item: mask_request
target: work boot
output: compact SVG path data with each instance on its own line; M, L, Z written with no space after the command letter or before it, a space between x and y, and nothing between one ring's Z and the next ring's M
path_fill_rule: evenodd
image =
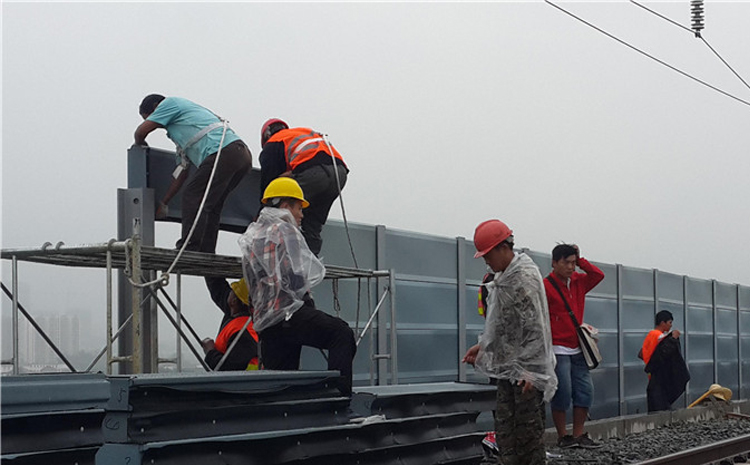
M562 449L566 449L580 446L579 443L572 435L564 435L558 439L557 446Z
M579 447L590 449L597 449L603 447L602 444L594 441L589 437L588 433L583 433L582 435L574 439Z

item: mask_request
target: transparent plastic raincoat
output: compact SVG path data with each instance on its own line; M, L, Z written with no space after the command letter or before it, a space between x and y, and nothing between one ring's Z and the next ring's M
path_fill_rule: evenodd
M552 347L550 321L544 285L538 268L527 255L518 252L505 271L496 273L494 279L486 285L489 291L487 315L484 331L479 340L480 348L475 364L476 369L487 376L516 382L520 380L530 381L535 388L542 392L545 401L549 401L553 396L557 388L557 379L554 371L556 362Z
M250 224L238 241L243 255L242 261L244 276L248 285L253 311L253 324L256 331L260 333L265 329L290 318L304 303L304 298L311 288L320 283L325 275L325 267L309 249L290 211L282 208L267 207L262 209L256 221Z

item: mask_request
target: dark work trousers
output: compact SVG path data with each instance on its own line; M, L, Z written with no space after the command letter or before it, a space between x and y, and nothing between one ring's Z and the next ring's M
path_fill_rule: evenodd
M296 311L288 321L283 321L263 330L260 334L261 356L264 369L275 370L298 370L300 363L301 347L306 346L328 350L328 370L337 370L342 374L337 387L345 396L350 396L352 392L352 365L356 350L356 344L353 331L345 321L317 309L306 302L301 308Z
M662 386L659 379L652 374L647 385L647 407L649 413L659 411L670 410L672 404L668 400L666 395L664 394Z
M202 212L186 250L215 253L221 213L225 200L251 168L252 162L251 153L247 147L240 139L222 148L217 168ZM182 195L182 236L176 245L179 249L187 237L195 219L216 159L216 154L212 154L203 161L188 183Z
M522 393L522 387L507 380L498 380L497 406L495 413L496 442L499 450L499 464L506 465L543 465L547 462L543 440L545 424L545 411L542 392L535 389L527 393Z
M310 250L317 256L322 247L321 231L328 217L332 204L339 195L339 189L336 184L336 174L333 165L316 165L291 174L298 183L303 191L305 198L311 205L303 211L304 215L301 224L302 233ZM336 167L341 188L346 184L347 176L347 169L339 163Z

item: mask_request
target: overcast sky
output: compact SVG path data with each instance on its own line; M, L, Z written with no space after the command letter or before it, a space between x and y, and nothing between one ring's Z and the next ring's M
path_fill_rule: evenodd
M46 241L72 244L105 242L116 235L116 188L126 187L126 149L132 144L141 98L152 92L189 98L225 117L249 146L257 165L260 126L268 117L281 117L294 126L309 126L328 133L352 170L344 195L349 221L452 237L472 237L475 225L488 218L501 218L515 230L517 245L546 253L559 241L577 242L588 259L750 285L750 153L750 106L717 93L633 51L541 1L518 3L90 3L2 3L2 247L37 247ZM748 102L750 91L698 38L629 2L560 3L565 8L643 50ZM710 2L706 5L704 37L746 81L750 79L750 2ZM40 306L52 304L68 308L105 283L102 275L84 274L63 291L31 297ZM643 4L684 25L690 26L689 1ZM179 232L174 225L157 226L157 245L171 246ZM23 279L65 281L72 279L31 266ZM222 236L220 253L237 254L236 235ZM151 146L174 149L162 133L148 137ZM3 262L3 282L9 281L8 264ZM337 203L331 217L342 217Z

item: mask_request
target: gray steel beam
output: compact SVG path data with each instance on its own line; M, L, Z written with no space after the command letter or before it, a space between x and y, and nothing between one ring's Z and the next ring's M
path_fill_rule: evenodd
M158 348L158 330L156 322L156 309L153 302L141 307L143 317L133 321L133 332L124 332L118 340L118 353L120 357L138 353L147 355L134 362L119 362L119 373L146 372L156 372L158 368L155 362ZM137 189L118 189L118 240L123 241L137 234L142 245L154 246L154 190L139 188ZM133 308L141 303L143 291L132 286L123 272L118 272L118 328L133 312ZM151 279L151 273L144 273L141 278L139 269L134 269L132 277L136 283ZM134 334L138 334L142 342L136 348Z

